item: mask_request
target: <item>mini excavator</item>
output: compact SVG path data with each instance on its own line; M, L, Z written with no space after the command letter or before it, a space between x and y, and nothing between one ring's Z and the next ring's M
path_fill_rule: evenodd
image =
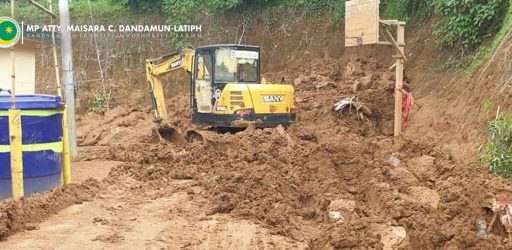
M259 46L223 44L199 47L184 47L161 57L145 61L146 72L154 119L157 124L159 134L163 139L170 140L175 136L176 129L169 125L163 87L163 77L176 70L184 69L190 75L190 105L192 112L192 123L217 128L244 128L250 125L257 127L275 127L279 125L288 126L296 120L296 108L294 102L294 86L282 84L268 84L260 75L260 50Z

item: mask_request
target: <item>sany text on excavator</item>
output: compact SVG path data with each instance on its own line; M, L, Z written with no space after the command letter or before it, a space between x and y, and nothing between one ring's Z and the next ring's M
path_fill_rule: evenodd
M293 86L285 84L268 84L260 77L260 50L259 46L225 44L200 47L186 47L158 58L145 60L146 71L154 117L162 138L169 139L173 137L176 130L169 126L162 81L163 76L176 70L183 69L190 74L190 104L192 112L192 123L200 125L205 125L213 127L243 128L252 124L256 127L275 127L279 125L288 126L296 120L296 108L294 102L294 91Z

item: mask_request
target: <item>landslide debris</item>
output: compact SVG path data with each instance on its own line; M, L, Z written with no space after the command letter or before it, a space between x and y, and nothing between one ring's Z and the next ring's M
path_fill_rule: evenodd
M200 183L213 205L209 213L227 213L259 223L276 233L307 242L312 249L341 248L409 248L428 249L445 247L462 248L511 248L510 242L504 242L506 234L495 229L489 238L479 238L475 233L475 220L482 218L489 220L493 216L482 209L488 193L507 188L507 182L492 175L480 167L454 162L435 146L415 143L414 138L392 138L393 100L393 73L371 58L318 60L302 66L267 75L273 82L289 82L294 85L299 113L297 122L284 131L278 128L260 129L251 128L235 134L203 130L204 140L187 142L180 146L160 140L155 132L147 106L133 103L122 105L99 115L81 116L79 133L82 159L106 159L126 162L110 171L108 185L115 185L128 179L137 181L137 190L159 190L177 179L192 179ZM332 110L334 103L347 96L355 96L373 112L367 121L348 114L341 117ZM173 124L182 130L197 129L190 122L187 95L169 99L168 108ZM388 162L391 155L400 159L400 164L393 166Z

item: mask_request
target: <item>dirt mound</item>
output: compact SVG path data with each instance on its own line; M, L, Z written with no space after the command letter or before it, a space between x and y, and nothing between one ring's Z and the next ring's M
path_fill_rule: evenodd
M365 136L372 136L380 134L390 135L393 131L393 105L394 73L371 58L359 58L355 59L318 59L305 66L291 68L279 73L268 74L267 77L275 82L292 82L296 90L296 100L299 110L300 129L311 128L320 131L335 131L339 130L356 131ZM340 119L333 114L332 110L334 103L345 97L353 97L369 108L372 113L369 124L355 119Z
M165 185L172 179L195 179L204 186L214 205L210 213L230 213L239 217L252 219L280 234L308 242L312 248L326 248L363 247L378 248L392 246L430 248L445 246L462 247L486 247L502 242L499 236L483 239L475 237L474 221L481 217L490 218L481 208L485 203L487 194L505 187L505 182L490 175L486 171L475 166L461 165L453 162L434 146L417 144L408 139L395 139L388 137L392 133L393 73L370 58L349 60L316 60L309 65L266 76L275 82L294 82L299 113L298 122L284 132L278 129L251 129L235 134L218 134L206 131L208 140L178 146L162 142L148 144L142 141L125 145L111 151L116 160L132 162L111 171L111 178L132 177L153 188ZM354 96L371 110L373 115L367 120L358 119L355 114L347 113L340 117L332 111L333 104L346 96ZM169 107L173 119L185 121L179 117L187 113L186 102L175 97ZM406 238L397 238L389 231L402 226L407 234ZM350 209L332 209L341 202L355 205ZM401 161L398 167L392 166L388 161L393 154ZM192 125L187 122L175 123L184 129Z
M23 201L19 202L15 202L11 200L4 201L0 203L0 240L6 237L10 234L18 231L34 229L34 224L42 221L61 210L71 205L91 200L99 189L100 183L93 178L81 184L75 184L59 188L47 193L34 195Z

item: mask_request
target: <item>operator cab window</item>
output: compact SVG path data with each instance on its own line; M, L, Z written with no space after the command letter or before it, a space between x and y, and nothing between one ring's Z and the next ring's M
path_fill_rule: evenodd
M215 76L215 82L226 83L234 82L241 83L256 83L258 80L258 63L259 55L257 51L239 50L228 48L216 49Z
M212 61L211 55L207 52L203 52L197 55L197 63L196 80L204 80L211 81Z

